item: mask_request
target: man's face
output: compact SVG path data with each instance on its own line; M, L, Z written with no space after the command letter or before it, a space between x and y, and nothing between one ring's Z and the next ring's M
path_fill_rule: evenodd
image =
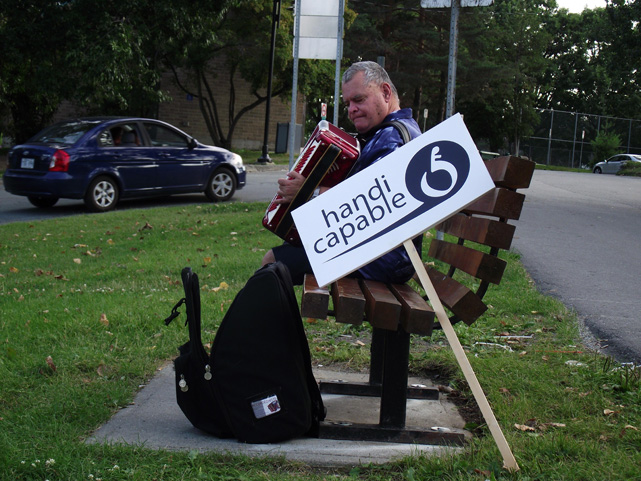
M348 116L359 133L365 133L382 122L389 112L391 93L391 87L385 83L379 87L374 84L364 85L364 72L357 72L350 80L342 85L342 94L343 100L348 109Z

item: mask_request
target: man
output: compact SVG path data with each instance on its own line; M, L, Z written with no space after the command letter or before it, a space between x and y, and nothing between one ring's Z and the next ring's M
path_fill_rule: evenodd
M348 116L359 134L358 138L361 143L361 154L350 173L350 176L366 168L403 145L403 140L399 131L393 126L380 125L393 120L401 121L407 128L412 139L421 134L420 128L413 118L411 109L401 109L397 91L385 70L375 62L364 61L353 64L345 72L342 78L342 98L348 110ZM411 261L402 245L353 273L352 276L392 283L403 283L410 279L414 272ZM263 257L262 265L277 261L283 262L290 270L294 284L302 284L305 273L311 272L311 267L303 248L290 245L286 243L271 250ZM291 202L303 183L305 177L296 172L290 172L287 178L278 180L279 188L278 192L283 198L282 203ZM422 235L413 240L420 253Z

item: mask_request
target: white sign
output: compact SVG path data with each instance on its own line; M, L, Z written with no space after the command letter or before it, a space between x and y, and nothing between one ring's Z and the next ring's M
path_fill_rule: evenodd
M384 158L293 211L292 215L319 285L326 285L356 270L456 213L485 193L494 188L494 184L460 115L456 114Z
M321 2L309 0L297 0L295 7L300 7L300 33L295 27L294 36L299 37L298 58L303 59L335 59L337 54L339 23L343 19L339 17L339 0L325 0Z

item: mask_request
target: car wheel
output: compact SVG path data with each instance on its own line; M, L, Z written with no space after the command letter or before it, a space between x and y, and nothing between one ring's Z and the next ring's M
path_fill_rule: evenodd
M29 202L33 205L40 208L48 208L54 206L58 202L59 198L50 196L28 196Z
M235 192L236 188L236 177L228 169L220 168L213 173L208 183L205 193L210 200L214 202L229 200Z
M597 168L594 168L593 172L597 174L601 174L602 173L602 169L599 167L595 167Z
M87 207L94 212L105 212L114 208L119 200L119 187L112 178L105 176L101 176L92 181L88 189L84 200Z

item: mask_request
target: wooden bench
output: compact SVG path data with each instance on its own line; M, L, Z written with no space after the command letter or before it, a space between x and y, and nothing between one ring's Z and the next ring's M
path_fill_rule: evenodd
M371 440L391 442L415 442L428 444L461 443L464 438L461 432L443 432L405 427L407 398L438 399L440 393L434 388L408 388L408 373L410 334L429 336L438 325L434 312L421 295L408 285L387 285L379 282L346 278L340 279L329 288L319 288L313 275L308 275L305 280L301 304L302 317L324 319L331 315L340 323L360 324L365 320L373 326L372 336L369 383L321 382L321 392L328 393L376 396L381 397L379 425L332 424L323 423L320 434L321 438L338 439ZM516 190L529 187L535 163L523 158L508 156L489 160L485 162L496 187L469 206L437 226L437 230L454 237L455 242L433 237L426 255L446 267L441 270L427 265L428 274L442 303L449 310L451 323L462 321L469 325L479 318L487 309L483 298L490 284L500 284L507 263L497 256L501 249L509 250L516 227L507 221L519 219L525 196ZM475 278L478 286L474 291L455 278L455 273L459 270Z

